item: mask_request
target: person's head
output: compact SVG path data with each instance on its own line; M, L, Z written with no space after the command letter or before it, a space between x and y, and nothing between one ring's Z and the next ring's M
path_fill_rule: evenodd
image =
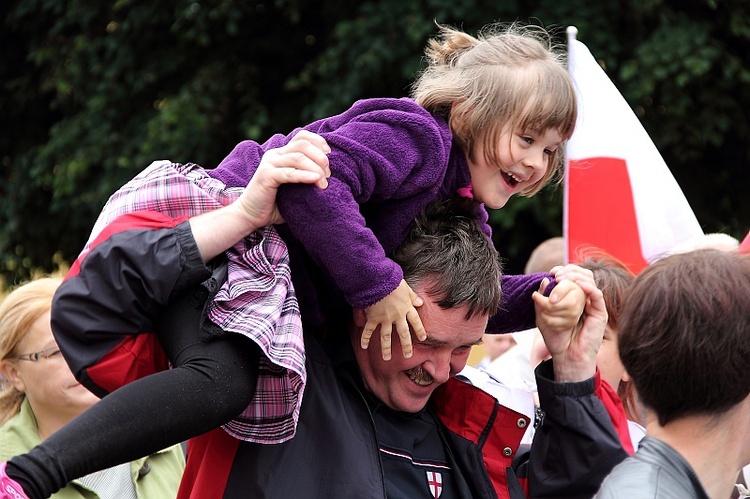
M596 363L601 376L620 396L624 404L629 418L635 420L640 420L635 394L629 388L630 378L622 363L619 354L619 325L622 305L629 287L636 276L621 262L605 253L591 250L578 255L583 258L577 265L592 272L595 283L602 292L608 315L608 319L602 343L599 350ZM535 340L531 354L532 365L536 365L543 360L550 357L540 333Z
M733 252L705 249L666 257L649 266L639 275L629 289L620 318L620 356L646 409L658 418L659 425L666 426L671 422L688 416L707 416L720 418L750 395L750 371L747 367L747 360L750 356L750 322L747 317L750 306L750 258Z
M8 294L0 306L0 371L5 379L0 390L0 418L5 421L17 413L23 399L27 398L41 427L44 417L52 417L58 420L71 419L98 401L95 396L76 381L58 348L50 328L50 312L53 295L62 281L56 278L41 278L18 287Z
M481 342L489 315L497 310L500 299L500 266L497 253L490 240L483 232L476 218L476 205L454 200L430 205L417 219L414 229L392 258L403 268L404 279L426 302L417 310L429 338L422 343L413 335L414 354L408 360L397 354L389 362L382 359L379 342L380 335L376 333L368 349L363 351L358 345L364 320L364 311L354 310L355 325L352 329L352 341L357 359L366 387L387 406L399 411L416 412L424 408L434 390L465 367L472 346ZM398 336L393 334L394 350L398 350Z
M484 334L482 345L490 361L495 360L514 346L517 343L512 334Z
M540 272L547 272L554 267L560 265L564 265L566 256L565 239L559 236L547 239L535 247L528 259L524 269L524 274L530 274Z
M669 254L677 254L700 249L715 249L725 251L734 251L739 250L740 242L737 238L725 233L707 233L688 240L676 245L670 249Z
M449 27L441 27L439 37L429 41L426 53L428 65L414 83L411 94L415 101L429 111L446 116L454 136L468 157L475 197L491 208L501 208L513 194L532 196L561 172L563 161L563 143L572 136L577 117L577 103L574 85L563 60L563 52L553 48L549 34L541 27L497 24L486 27L475 37Z
M637 411L634 401L622 396L627 393L626 385L630 379L628 374L623 365L619 355L619 325L622 305L628 289L636 276L623 264L614 258L602 254L600 255L587 257L577 265L581 267L592 271L595 283L602 292L608 315L608 319L602 343L597 356L597 363L601 376L623 399L629 416L636 417Z

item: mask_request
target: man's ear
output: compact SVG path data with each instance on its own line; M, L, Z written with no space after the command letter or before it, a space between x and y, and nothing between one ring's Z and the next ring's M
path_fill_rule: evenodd
M14 364L8 361L2 361L0 364L0 374L17 390L22 393L25 393L25 384L18 370Z
M363 328L367 322L366 315L364 309L353 308L353 322L355 326L359 328Z

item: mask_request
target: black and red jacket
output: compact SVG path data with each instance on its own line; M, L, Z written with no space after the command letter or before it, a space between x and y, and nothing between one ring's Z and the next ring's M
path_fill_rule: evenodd
M614 466L627 457L608 411L596 392L605 386L598 376L579 383L557 383L551 380L552 364L548 360L537 369L538 390L544 413L531 448L521 448L520 442L530 418L501 405L491 395L455 377L436 391L427 410L433 411L442 424L442 436L461 498L591 497ZM387 498L376 430L365 393L349 369L342 369L340 362L332 360L316 341L307 341L308 384L295 438L282 444L266 445L238 441L218 429L191 440L188 447L188 461L178 499L218 498L235 499L250 497L285 498L326 497ZM425 478L425 497L430 497Z
M90 252L80 257L57 294L52 319L61 348L82 382L102 395L132 380L166 368L168 363L154 337L152 320L173 293L208 277L210 273L202 263L186 223L158 214L141 212L126 216L109 226L93 243ZM454 467L463 479L465 497L590 497L609 470L627 456L617 432L629 443L624 412L608 394L598 376L581 383L561 384L550 381L551 366L542 366L538 376L539 393L546 416L537 431L538 437L529 453L519 449L523 430L517 422L526 417L501 406L490 394L453 379L436 393L431 407L445 429L443 435ZM219 428L190 442L188 465L180 494L181 498L308 497L386 497L373 420L357 384L343 376L315 340L307 345L308 381L296 436L285 444L263 445L236 441ZM86 280L79 273L81 268L89 268ZM57 334L64 328L70 335Z

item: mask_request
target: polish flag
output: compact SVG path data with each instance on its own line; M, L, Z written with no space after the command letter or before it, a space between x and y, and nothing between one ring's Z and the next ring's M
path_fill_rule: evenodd
M567 242L568 261L575 263L578 252L590 248L600 249L624 263L635 273L665 254L677 244L700 237L703 232L681 189L639 120L585 45L575 39L577 28L568 27L569 70L577 88L579 112L575 131L567 145L567 169L566 173L563 232Z

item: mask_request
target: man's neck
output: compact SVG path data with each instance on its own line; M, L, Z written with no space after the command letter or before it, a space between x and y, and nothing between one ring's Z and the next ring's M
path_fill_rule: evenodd
M709 497L730 497L739 471L742 466L744 449L743 438L737 438L748 431L747 423L742 424L736 414L730 414L726 419L719 422L707 416L690 416L671 422L665 426L660 426L656 420L649 415L647 426L647 435L663 441L680 454L691 466Z

